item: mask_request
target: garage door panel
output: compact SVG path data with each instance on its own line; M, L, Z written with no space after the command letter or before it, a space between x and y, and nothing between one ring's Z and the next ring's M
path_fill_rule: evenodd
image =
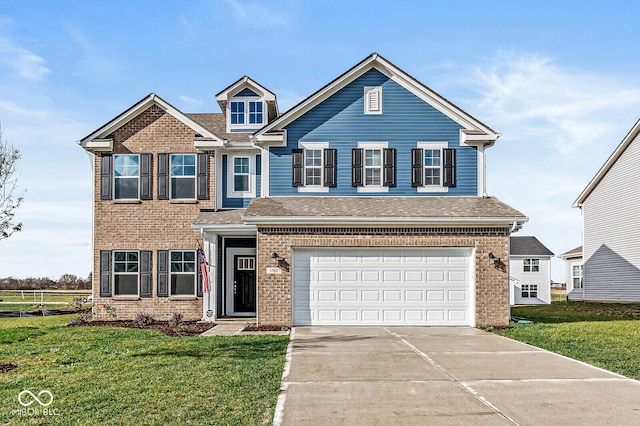
M294 249L292 309L293 325L472 325L470 257L471 250L389 249L370 250L364 249Z

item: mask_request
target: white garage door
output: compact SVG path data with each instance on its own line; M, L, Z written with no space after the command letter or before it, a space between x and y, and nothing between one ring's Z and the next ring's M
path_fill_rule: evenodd
M390 249L293 249L292 315L293 325L474 325L474 307L471 270L471 249Z

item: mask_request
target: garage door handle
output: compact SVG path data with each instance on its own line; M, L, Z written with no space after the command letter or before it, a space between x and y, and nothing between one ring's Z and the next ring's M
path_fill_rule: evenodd
M238 282L234 281L233 292L235 296L237 292L237 283Z

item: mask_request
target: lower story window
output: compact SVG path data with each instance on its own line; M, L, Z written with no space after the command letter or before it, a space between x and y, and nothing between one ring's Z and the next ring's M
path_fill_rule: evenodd
M537 292L538 288L537 284L523 284L521 294L523 298L537 298Z
M138 283L139 277L139 252L135 251L113 251L113 279L114 283L113 292L114 296L137 296L139 287Z
M171 275L170 295L175 296L185 295L192 296L196 295L196 251L171 251L170 255L171 263L170 267Z
M572 268L572 276L573 288L576 289L582 289L583 277L583 266L581 265L574 265Z

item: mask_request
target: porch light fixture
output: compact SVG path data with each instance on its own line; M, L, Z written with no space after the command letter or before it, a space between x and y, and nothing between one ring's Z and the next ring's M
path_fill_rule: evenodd
M273 252L271 256L271 262L272 264L276 264L279 257L277 253L275 252Z
M490 252L488 255L489 259L489 263L490 265L494 265L497 259L498 262L500 262L500 258L496 258L494 254Z

